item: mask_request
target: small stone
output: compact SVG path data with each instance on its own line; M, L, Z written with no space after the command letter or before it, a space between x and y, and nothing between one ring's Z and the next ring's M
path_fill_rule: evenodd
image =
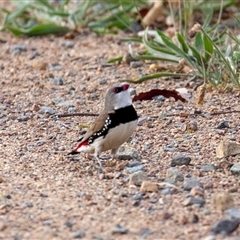
M189 206L193 205L201 207L205 204L205 199L201 197L197 197L189 196L188 198L184 200L183 205L185 206Z
M129 147L121 147L119 150L117 156L118 154L118 159L125 160L138 159L140 158L140 154L139 153L136 149Z
M54 111L51 107L43 106L42 106L39 111L41 114L47 114L51 115L55 114L55 109Z
M171 189L169 188L165 188L160 192L164 195L171 195L173 193Z
M73 224L72 222L68 221L66 221L65 224L68 228L72 228Z
M23 204L23 207L28 208L34 207L33 206L32 202L26 202Z
M188 217L185 215L182 214L178 216L178 222L180 225L184 225L188 223Z
M140 189L140 192L144 193L149 192L157 192L158 190L158 185L156 183L148 181L144 181L144 183L143 181Z
M235 175L240 175L240 162L239 162L235 164L230 168L231 173Z
M46 141L42 139L37 142L37 146L41 146L47 143L46 142Z
M179 181L183 181L184 179L183 175L179 169L174 167L172 167L168 169L166 174L166 178L165 181L170 183L174 183L173 184Z
M107 83L107 79L105 78L101 78L103 79L99 79L99 84L102 85L106 84Z
M40 110L40 108L38 104L34 103L32 106L31 110L36 112Z
M191 163L191 158L189 156L181 155L177 155L172 158L171 167L186 165L189 165L190 161Z
M112 230L112 234L127 234L128 233L128 229L125 228L120 225L115 226Z
M230 219L240 219L240 208L229 208L226 212L226 217Z
M86 235L84 231L81 231L80 230L76 231L73 235L73 238L82 238L86 236L84 235Z
M17 117L17 120L20 122L24 122L29 120L30 118L27 116L22 115L22 116Z
M222 141L218 146L216 149L216 154L217 158L221 158L234 155L240 154L240 144L234 142L226 141Z
M26 52L27 50L26 46L22 44L14 44L16 45L12 45L10 49L11 53L15 55L18 54L22 52Z
M140 171L144 171L144 166L140 163L137 164L132 166L125 167L126 171L129 173L134 173Z
M198 178L186 178L183 184L183 186L184 190L189 191L193 188L198 186L199 187L203 188L203 185Z
M219 129L229 128L229 122L227 121L221 121L217 126L216 128Z
M217 193L213 195L213 202L216 208L222 211L223 211L229 208L233 207L234 203L234 201L231 194L227 192L220 192L222 193Z
M205 164L207 165L203 165L199 166L200 170L200 171L205 172L211 172L216 170L216 167L212 164Z
M7 228L7 224L6 224L2 222L0 222L0 230L1 232L5 230Z
M187 132L189 134L197 131L198 130L198 126L196 121L189 121L191 122L187 122L187 123L182 125L181 129L183 132Z
M73 48L74 46L74 42L69 40L70 41L66 41L63 43L63 47L64 46L68 48Z
M228 220L229 219L225 219L221 220L215 224L212 228L212 230L215 234L219 234L228 235L237 229L239 225L240 221L240 219Z
M190 192L191 195L195 197L198 196L199 197L203 197L204 195L204 189L198 186L196 186L192 188Z
M2 177L0 175L0 183L2 183L4 181Z
M149 200L150 203L157 203L158 202L158 198L156 197L151 197Z
M57 77L52 80L53 84L58 85L63 85L64 83L63 84L63 79L59 77Z
M144 239L148 239L148 236L154 232L152 231L151 230L147 228L143 228L142 230L141 228L140 234L143 240Z
M141 186L142 182L146 180L147 178L147 176L145 172L141 171L136 171L138 172L133 173L130 175L130 179L129 184L132 185Z
M130 67L134 68L138 68L142 66L142 62L136 61L131 61L130 63Z
M143 194L142 193L138 193L134 195L133 194L133 199L136 200L140 201L141 200L143 199Z
M193 213L190 217L190 222L194 223L198 223L199 222L199 218L198 215L194 214Z

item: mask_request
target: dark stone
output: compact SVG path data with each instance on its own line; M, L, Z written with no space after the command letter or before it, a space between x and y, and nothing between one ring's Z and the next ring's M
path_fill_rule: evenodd
M191 161L191 158L189 156L183 155L177 155L172 158L171 167L186 165L189 165Z
M227 121L221 121L217 126L216 128L219 129L229 128L229 122Z
M216 234L223 234L227 235L231 233L237 229L239 225L240 221L240 219L236 219L232 220L224 219L225 220L221 220L215 224L212 228L212 231Z
M128 229L125 228L118 224L118 225L115 226L112 230L112 234L127 234L128 233Z

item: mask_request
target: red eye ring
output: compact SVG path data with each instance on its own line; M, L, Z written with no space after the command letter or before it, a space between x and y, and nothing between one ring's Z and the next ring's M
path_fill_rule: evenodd
M116 86L113 90L114 93L118 93L119 92L119 88L117 87Z

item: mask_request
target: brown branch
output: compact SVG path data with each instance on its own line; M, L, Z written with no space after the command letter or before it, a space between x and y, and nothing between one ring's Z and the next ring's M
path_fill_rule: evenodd
M67 117L78 116L97 116L100 114L90 113L67 113L63 114L58 114L54 115L57 116L59 118Z
M203 115L208 114L212 116L220 115L225 114L240 113L240 110L234 110L230 111L223 111L208 113L209 112L191 113L186 113L170 114L166 114L167 117L177 116L184 117L194 116L199 115Z
M205 112L193 113L184 113L170 114L166 114L166 117L172 117L176 116L183 117L188 117L192 116L208 114L212 116L220 115L225 114L240 113L240 110L234 110L230 111L222 111L209 113ZM100 114L90 113L66 113L64 114L56 114L55 116L59 118L67 117L84 116L97 116ZM151 116L151 117L155 118L159 118L156 116Z

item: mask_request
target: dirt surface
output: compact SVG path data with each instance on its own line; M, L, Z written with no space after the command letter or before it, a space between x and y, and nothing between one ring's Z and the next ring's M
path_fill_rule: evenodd
M179 79L164 79L152 80L139 85L131 85L138 93L155 88L166 89L173 89L186 87L190 95L189 102L183 103L172 99L135 102L134 106L141 117L146 117L128 143L124 144L129 157L134 150L136 158L129 160L121 160L110 163L103 160L104 170L100 173L91 155L80 155L72 157L67 155L87 128L79 128L94 121L95 117L76 117L56 118L53 114L77 112L99 113L102 107L105 93L109 86L122 79L138 77L147 73L150 63L134 68L126 64L109 66L105 64L108 59L122 55L128 50L128 43L120 41L121 35L100 37L87 32L76 34L73 39L51 36L35 38L15 38L6 33L1 33L0 54L0 170L0 239L12 239L16 240L31 239L96 239L100 240L121 239L240 239L240 232L239 228L228 236L209 237L213 224L225 218L226 209L230 207L240 208L239 175L233 175L230 170L231 165L239 162L239 156L230 157L223 159L216 159L216 148L223 138L240 143L239 126L239 114L225 114L214 116L208 114L185 117L180 117L181 113L192 113L199 108L194 102L195 88L199 82ZM204 105L200 108L202 112L227 111L239 108L239 91L220 93L209 89ZM191 163L174 167L181 172L184 179L176 182L177 189L164 183L171 165L172 158L178 155L191 157ZM141 193L140 186L129 184L130 170L136 171L137 167L147 174L147 181L158 184L158 191ZM183 184L191 178L195 178L199 185L190 191L184 190ZM200 203L188 203L189 195L199 199ZM217 128L222 121L227 121L225 128ZM218 197L218 192L223 192L223 201ZM168 118L166 114L177 114ZM132 47L138 50L138 44Z

